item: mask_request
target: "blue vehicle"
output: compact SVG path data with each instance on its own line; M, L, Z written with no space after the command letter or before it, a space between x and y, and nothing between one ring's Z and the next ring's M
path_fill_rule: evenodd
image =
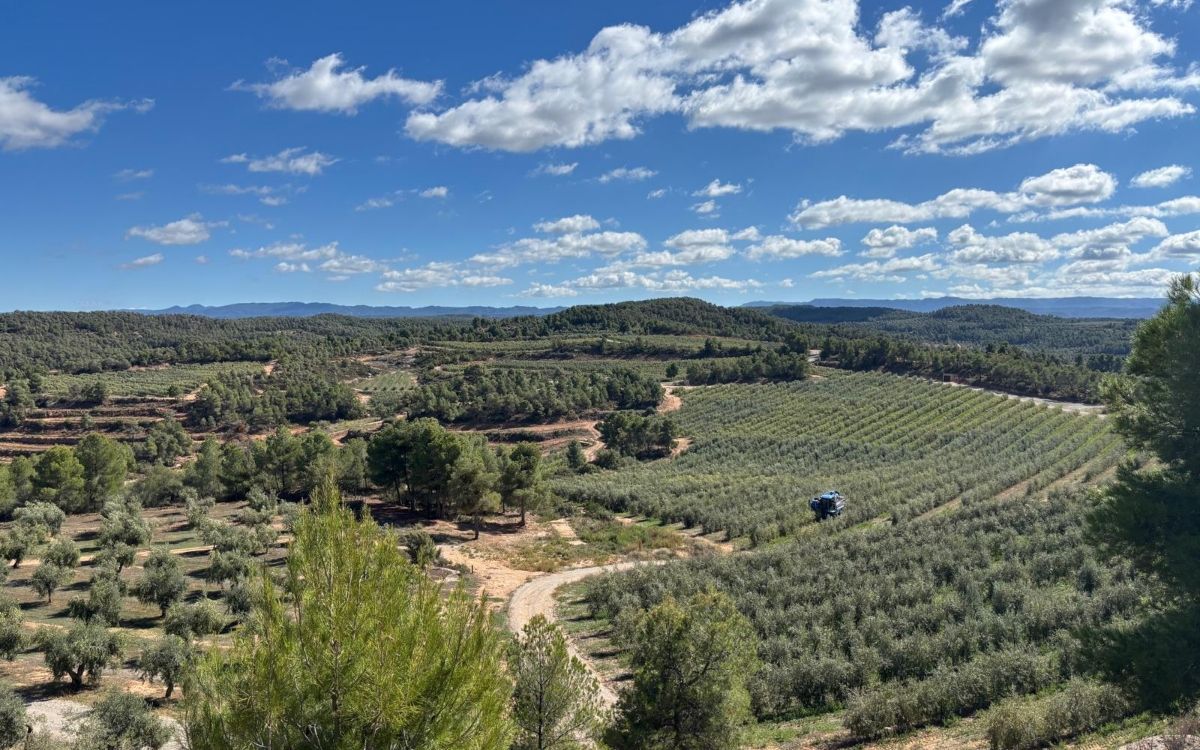
M818 520L824 520L828 518L840 516L845 508L845 499L837 490L832 490L810 500L810 507L816 515Z

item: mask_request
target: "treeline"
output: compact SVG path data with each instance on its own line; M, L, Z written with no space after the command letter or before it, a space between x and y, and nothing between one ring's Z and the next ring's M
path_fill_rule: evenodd
M434 417L444 422L508 422L517 421L540 422L573 417L597 411L652 408L662 400L664 390L655 379L628 369L616 368L595 372L556 369L541 371L506 368L487 368L472 364L460 374L447 376L431 373L435 379L403 394L395 407L406 410L410 418Z
M1102 370L1101 365L1114 359L1121 361L1130 352L1131 338L1140 321L1127 319L1064 318L1050 315L1040 315L1005 306L980 304L953 306L929 313L912 312L888 308L785 306L766 308L770 314L802 323L829 324L860 332L873 332L944 345L963 345L979 348L1006 344L1096 364Z
M271 374L252 375L225 373L211 380L200 389L195 400L187 404L187 420L192 426L203 429L245 428L255 430L291 423L301 424L357 418L363 414L363 408L352 388L338 379L336 369L316 364L310 367L296 359L279 365Z
M6 380L22 373L50 370L80 373L127 369L132 366L229 361L267 361L291 354L323 359L365 352L406 347L415 338L456 338L466 325L445 319L380 320L327 315L304 318L260 318L221 320L189 315L151 316L128 312L16 312L0 314L0 351L6 353L0 367L0 379Z
M1089 403L1099 403L1102 374L1063 361L1052 355L1032 353L1009 345L984 349L942 347L883 336L846 337L828 334L820 343L822 363L852 370L881 370L902 374L914 374L939 379L948 375L968 384L1016 394Z
M726 383L751 383L763 381L786 381L803 380L810 374L811 368L806 351L795 352L783 350L763 352L744 357L723 358L687 365L686 382L692 385L706 385Z

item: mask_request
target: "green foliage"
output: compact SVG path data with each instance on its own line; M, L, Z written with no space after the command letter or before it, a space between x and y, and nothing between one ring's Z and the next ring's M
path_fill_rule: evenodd
M0 685L0 748L7 748L14 747L26 737L27 729L26 711L24 703L8 684Z
M178 558L165 547L159 546L152 549L143 567L143 575L134 587L134 592L139 601L159 607L164 618L169 607L183 597L187 587L181 564Z
M72 570L49 562L44 562L35 569L30 579L30 586L38 595L46 598L47 603L52 602L53 593L72 578Z
M526 513L529 508L538 508L544 497L542 458L540 449L534 444L526 442L517 445L511 450L501 450L498 454L501 466L499 481L499 491L502 504L506 506L516 505L520 510L522 525L526 520Z
M204 440L196 454L196 459L187 465L184 472L184 484L194 489L202 497L214 498L225 496L226 489L222 474L222 454L221 443L216 438L210 437Z
M1032 750L1100 727L1125 716L1129 710L1128 702L1118 689L1112 685L1080 679L1072 679L1061 689L1043 699L1035 701L1012 699L999 703L987 713L987 732L991 750Z
M220 428L246 426L256 429L279 426L291 422L303 424L356 418L362 415L362 407L352 389L338 379L336 373L314 369L314 361L297 359L280 363L272 374L247 375L227 373L206 383L186 409L189 424L205 428Z
M67 630L45 627L38 630L35 641L39 650L43 651L46 664L56 682L68 676L73 686L78 689L86 683L98 683L106 668L117 659L121 652L121 641L117 634L111 633L101 624L95 621L78 623Z
M541 422L571 417L598 410L646 408L656 406L662 400L662 389L657 380L622 367L598 372L584 372L567 370L535 371L483 367L473 364L462 374L434 380L407 393L405 403L410 417L432 416L447 422L498 422L521 421Z
M92 433L85 436L75 447L75 455L83 467L84 473L86 506L91 510L99 509L107 499L116 494L122 487L129 470L134 464L133 452L128 446L97 433Z
M42 562L55 565L70 570L79 565L81 555L78 547L70 538L60 537L48 545L41 555Z
M115 572L115 567L100 567L91 580L86 597L74 597L68 603L68 613L72 618L86 622L96 621L106 626L114 627L119 625L121 609L124 595L123 585Z
M415 749L453 747L468 750L507 749L512 729L506 714L510 688L500 665L503 641L482 603L474 601L461 589L446 595L406 560L393 539L369 520L357 521L327 484L297 523L282 592L264 575L262 596L231 649L211 652L201 663L196 679L188 685L185 724L194 746L208 748L338 748L403 746Z
M518 735L512 747L516 750L575 750L598 738L607 718L607 714L599 695L600 686L582 662L570 653L565 636L560 628L538 615L528 623L510 646L508 664L515 683L512 707L513 718L518 728Z
M226 619L211 600L204 599L194 604L175 603L169 608L163 623L163 630L168 634L190 641L196 638L220 633L226 625Z
M106 692L104 696L85 717L79 726L77 744L81 748L102 748L106 750L157 750L172 739L173 733L167 725L155 716L141 697L114 689Z
M163 466L172 466L179 457L191 455L193 446L192 440L181 424L175 418L167 418L154 423L149 430L145 441L139 449L138 456L142 461Z
M438 554L437 546L430 534L422 529L404 529L398 533L398 541L407 552L412 563L422 569L426 569L436 561Z
M820 380L774 385L727 385L690 391L683 409L672 414L680 433L694 438L691 448L673 460L644 463L619 471L555 478L549 488L572 501L601 503L612 509L700 527L706 533L727 530L731 537L749 536L758 544L796 533L813 521L807 500L820 493L835 488L849 498L844 519L854 524L881 517L906 520L956 500L968 505L1021 485L1037 492L1082 467L1100 472L1120 462L1126 449L1107 421L915 379L875 373L851 374L833 373Z
M134 548L139 547L149 541L151 534L149 526L141 515L141 505L132 497L124 498L107 502L101 512L101 522L99 540L102 547L113 547L117 545L124 545Z
M195 650L189 642L176 635L168 634L143 650L138 661L138 675L151 682L158 680L162 682L165 688L164 699L169 700L172 696L176 685L181 683L190 669L195 657Z
M1136 693L1141 704L1160 709L1194 701L1200 690L1200 666L1195 659L1174 659L1162 647L1181 653L1195 653L1196 636L1189 631L1200 621L1200 377L1200 290L1192 276L1182 276L1172 282L1166 307L1139 327L1124 375L1109 382L1106 392L1119 431L1134 445L1152 451L1158 462L1140 469L1131 463L1121 467L1116 483L1105 492L1091 519L1092 536L1104 551L1132 560L1135 566L1166 585L1161 611L1141 624L1100 634L1100 661L1107 665L1110 676L1121 680ZM1166 636L1172 640L1160 644L1156 639Z
M41 543L44 532L43 527L37 526L33 527L23 524L16 524L0 535L0 558L12 561L14 569L18 568L27 555Z
M747 681L758 668L754 630L727 595L709 592L698 594L681 603L669 597L645 613L632 629L633 683L621 694L612 745L621 749L733 750L738 747L741 730L751 719Z
M791 352L786 350L757 353L751 356L725 358L689 365L686 374L686 382L693 385L706 385L737 382L741 383L791 381L802 380L809 376L811 369L807 356L807 349L803 346L801 351Z
M21 611L17 603L5 594L0 594L0 656L11 662L19 652L24 649L27 641L23 628Z
M71 448L64 446L53 446L41 455L36 464L36 474L33 479L33 489L39 500L52 503L66 512L82 512L87 510L87 489L84 468Z
M671 595L682 597L714 587L731 595L757 630L764 667L750 684L757 714L764 716L832 708L856 696L853 710L859 731L869 735L897 726L938 722L982 708L1016 689L1027 692L1043 689L1085 667L1076 633L1101 624L1137 619L1144 611L1145 584L1123 563L1099 566L1084 541L1084 521L1089 509L1088 494L1054 495L1044 502L979 502L958 511L905 524L805 537L804 544L777 545L750 554L673 564L589 579L585 593L595 615L624 622Z
M66 519L66 514L57 506L48 502L33 502L19 508L12 514L15 525L39 534L57 535Z
M620 455L647 458L661 457L670 453L674 445L678 430L674 421L668 417L657 415L643 415L632 412L621 411L610 414L599 424L598 429L606 447Z

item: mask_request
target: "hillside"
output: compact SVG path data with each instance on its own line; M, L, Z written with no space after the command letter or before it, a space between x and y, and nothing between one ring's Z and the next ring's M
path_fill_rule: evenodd
M822 307L810 305L763 308L770 314L800 323L833 324L851 328L908 337L935 344L956 344L981 347L1010 344L1033 350L1068 356L1110 355L1123 358L1129 351L1130 339L1139 321L1127 318L1068 318L1051 315L1041 315L1010 307L974 304L942 308L932 312L920 312L878 307Z
M917 312L932 312L948 307L977 304L995 305L1023 310L1031 313L1076 318L1080 317L1091 318L1103 317L1140 319L1150 317L1162 307L1164 300L1157 298L1114 298L1092 297L1028 298L1001 297L986 299L972 299L947 296L922 299L879 299L819 298L803 303L775 301L760 301L745 303L744 307L769 307L807 305L817 307L858 307L896 309Z

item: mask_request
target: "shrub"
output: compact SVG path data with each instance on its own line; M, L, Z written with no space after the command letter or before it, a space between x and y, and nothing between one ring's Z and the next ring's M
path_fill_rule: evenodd
M1044 746L1098 728L1127 714L1130 709L1129 704L1118 688L1110 684L1077 678L1071 680L1060 690L1040 700L1010 699L999 704L989 712L987 730L992 750L1025 750Z

